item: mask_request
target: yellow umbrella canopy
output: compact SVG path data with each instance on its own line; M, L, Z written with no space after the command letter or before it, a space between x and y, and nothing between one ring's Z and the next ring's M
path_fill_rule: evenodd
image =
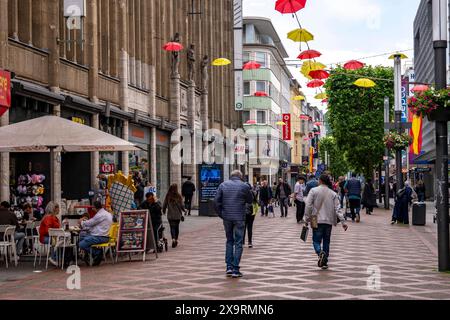
M327 99L328 99L328 97L326 93L321 93L317 95L313 98L320 100Z
M401 53L397 53L392 55L388 58L392 60L395 59L396 56L400 56L400 59L408 59L408 56L404 55L406 54Z
M292 40L295 42L308 42L314 40L314 35L309 32L308 30L304 29L296 29L288 33L288 39Z
M369 79L363 78L356 80L354 84L355 85L362 88L372 88L376 86L375 82Z
M297 96L296 96L292 99L295 101L304 101L305 99L305 97L301 95Z
M276 125L281 126L286 126L286 123L282 121L280 121L276 123Z
M303 63L302 67L300 72L308 79L310 80L313 78L310 76L310 72L313 71L322 70L326 68L327 67L323 64L319 62L311 61L311 60Z
M215 59L212 63L213 66L225 66L231 64L231 61L229 59L223 58L217 58L219 59Z

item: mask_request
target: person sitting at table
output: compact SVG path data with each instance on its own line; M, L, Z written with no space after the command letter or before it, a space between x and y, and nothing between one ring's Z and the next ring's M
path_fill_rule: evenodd
M24 220L27 221L37 221L36 217L34 217L34 211L32 205L29 203L25 203L23 206Z
M2 202L0 205L0 225L16 226L14 237L16 244L16 251L18 257L22 254L25 237L25 233L20 232L21 227L18 220L16 215L10 211L10 204L7 202ZM0 241L3 241L4 234L0 232Z
M53 202L49 202L45 210L45 215L42 220L39 228L40 242L43 244L50 244L49 229L60 229L61 225L60 221L58 217L60 209L59 204ZM51 258L50 256L49 261L53 266L58 266L57 259L57 253L53 252Z
M94 210L95 214L93 218L89 219L83 217L80 221L80 225L82 230L87 232L87 234L80 238L79 246L85 253L85 262L90 266L90 261L91 247L95 245L107 243L109 240L109 233L113 220L113 215L104 209L101 202L97 201L94 204ZM92 248L93 267L101 264L103 257L103 253L101 249Z

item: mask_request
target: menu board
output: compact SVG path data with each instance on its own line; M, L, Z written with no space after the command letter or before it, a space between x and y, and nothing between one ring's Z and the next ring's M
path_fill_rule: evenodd
M140 210L138 211L129 211L120 213L120 224L118 242L118 252L126 253L133 252L144 252L145 254L146 249L148 225L148 210Z

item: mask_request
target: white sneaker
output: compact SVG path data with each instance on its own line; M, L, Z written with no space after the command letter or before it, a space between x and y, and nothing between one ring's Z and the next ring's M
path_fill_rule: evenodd
M49 262L54 266L58 266L57 260L56 262L53 258L49 258Z

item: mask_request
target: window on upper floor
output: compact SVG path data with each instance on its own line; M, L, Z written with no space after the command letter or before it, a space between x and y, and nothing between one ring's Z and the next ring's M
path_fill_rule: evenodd
M245 64L251 60L251 53L247 51L243 53L243 64Z
M250 81L245 81L244 84L244 95L249 95L251 94L251 90Z
M257 81L256 84L256 91L262 92L266 92L267 94L267 83L264 81Z
M267 122L266 115L266 111L257 111L257 123L260 124L266 124Z
M243 111L242 114L242 121L244 124L248 122L250 119L250 111Z
M268 65L267 60L267 54L263 52L255 52L255 61L261 64L261 68L267 68Z

